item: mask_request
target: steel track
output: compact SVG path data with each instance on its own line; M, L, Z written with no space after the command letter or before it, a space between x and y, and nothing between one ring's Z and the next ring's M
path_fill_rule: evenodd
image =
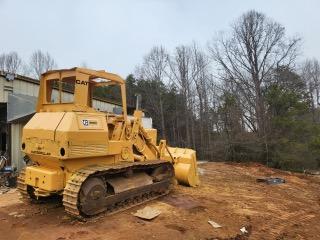
M27 185L25 183L25 168L23 168L20 172L17 178L17 188L19 191L23 199L28 199Z
M128 163L110 166L92 166L81 169L74 173L67 183L63 193L63 204L66 211L73 216L81 218L85 216L81 212L79 201L79 195L82 184L88 177L103 177L107 178L113 175L126 172L131 169L134 170L145 170L158 167L166 164L172 169L172 173L169 178L153 184L114 195L110 195L105 198L105 206L92 214L95 215L103 212L107 215L122 211L132 207L154 199L164 195L168 194L172 175L173 177L173 169L171 164L167 162L156 160L158 161Z
M88 216L84 215L81 211L81 207L79 203L79 194L81 190L81 186L88 177L102 177L106 179L111 176L123 173L129 170L133 170L143 171L156 168L162 166L167 165L171 171L166 179L143 187L137 188L105 197L105 203L102 208L94 212L89 216L94 216L100 213L104 213L104 215L111 215L128 209L168 194L174 172L171 163L160 160L153 161L125 163L116 165L96 166L89 166L76 171L67 182L63 192L63 205L67 213L79 219L83 219ZM24 199L31 198L27 190L27 186L24 182L25 176L25 169L22 169L18 178L18 185L17 187Z

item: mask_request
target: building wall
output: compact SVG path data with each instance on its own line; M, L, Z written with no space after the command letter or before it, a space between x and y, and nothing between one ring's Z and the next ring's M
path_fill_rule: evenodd
M6 80L6 78L2 76L0 76L0 102L4 102L4 103L8 102L8 95L13 92L13 93L17 93L36 97L38 96L39 86L38 84L27 82L17 79L10 81Z
M39 89L39 85L34 83L26 82L19 80L14 80L13 83L13 93L16 93L30 96L37 97L38 95Z
M21 150L21 149L22 130L25 123L14 123L16 124L11 124L11 162L12 166L17 168L18 172L19 171L25 166L23 159L23 155L24 156Z
M13 91L13 87L12 82L7 81L4 77L0 76L0 102L2 103L6 103L8 100L8 94Z

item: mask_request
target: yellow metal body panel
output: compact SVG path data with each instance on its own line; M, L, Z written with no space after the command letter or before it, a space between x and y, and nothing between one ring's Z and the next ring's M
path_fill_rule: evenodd
M151 141L155 146L157 143L157 130L152 128L150 129L145 129L145 130L147 134L151 139Z
M49 112L51 113L41 114L35 114L35 115L32 119L32 121L29 121L26 125L23 132L25 137L32 137L41 136L40 140L41 139L47 139L54 140L54 132L59 123L63 117L65 113L63 112ZM44 122L45 124L45 128L43 128Z
M31 166L26 168L25 183L28 185L45 190L46 191L60 191L64 186L64 175L62 170L50 168L36 166Z
M160 145L156 145L157 129L144 129L141 122L142 111L135 111L133 120L127 119L125 83L119 76L109 73L79 68L51 71L42 75L40 85L37 112L23 129L22 146L23 152L31 159L35 166L27 167L25 183L30 186L35 188L35 193L43 194L43 192L61 193L72 173L81 168L91 165L104 165L121 164L121 162L162 160L172 162L175 169L175 175L179 183L191 186L199 185L195 151L190 149L170 148L166 146L166 141L161 140ZM91 94L93 87L104 85L120 85L122 101L122 114L105 113L97 111L91 107L92 98ZM61 96L62 87L65 83L74 85L74 103L63 103ZM53 80L57 80L60 93L58 102L51 102L51 94L53 86Z

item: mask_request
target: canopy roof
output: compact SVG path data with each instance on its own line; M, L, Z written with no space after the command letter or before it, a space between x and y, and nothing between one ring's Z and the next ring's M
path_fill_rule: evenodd
M77 76L77 74L84 74L89 76L89 81L95 84L96 85L101 85L110 84L111 81L115 84L124 84L125 82L119 75L107 72L103 70L97 70L99 71L82 68L74 67L76 68L66 69L52 70L42 74L42 78L45 80L50 80L68 78L72 78Z

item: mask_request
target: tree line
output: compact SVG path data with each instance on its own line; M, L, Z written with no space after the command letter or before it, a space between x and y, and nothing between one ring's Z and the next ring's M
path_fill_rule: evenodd
M297 37L287 37L285 27L262 13L253 10L245 13L235 20L227 32L219 34L203 48L196 43L178 46L170 53L162 46L153 47L132 75L127 76L128 102L134 104L136 93L142 94L142 106L153 119L154 127L159 130L159 137L167 139L170 145L197 149L198 159L218 161L257 161L275 167L301 171L307 168L320 168L320 124L319 106L320 70L318 59L306 60L301 64L297 61L301 48L301 39Z

